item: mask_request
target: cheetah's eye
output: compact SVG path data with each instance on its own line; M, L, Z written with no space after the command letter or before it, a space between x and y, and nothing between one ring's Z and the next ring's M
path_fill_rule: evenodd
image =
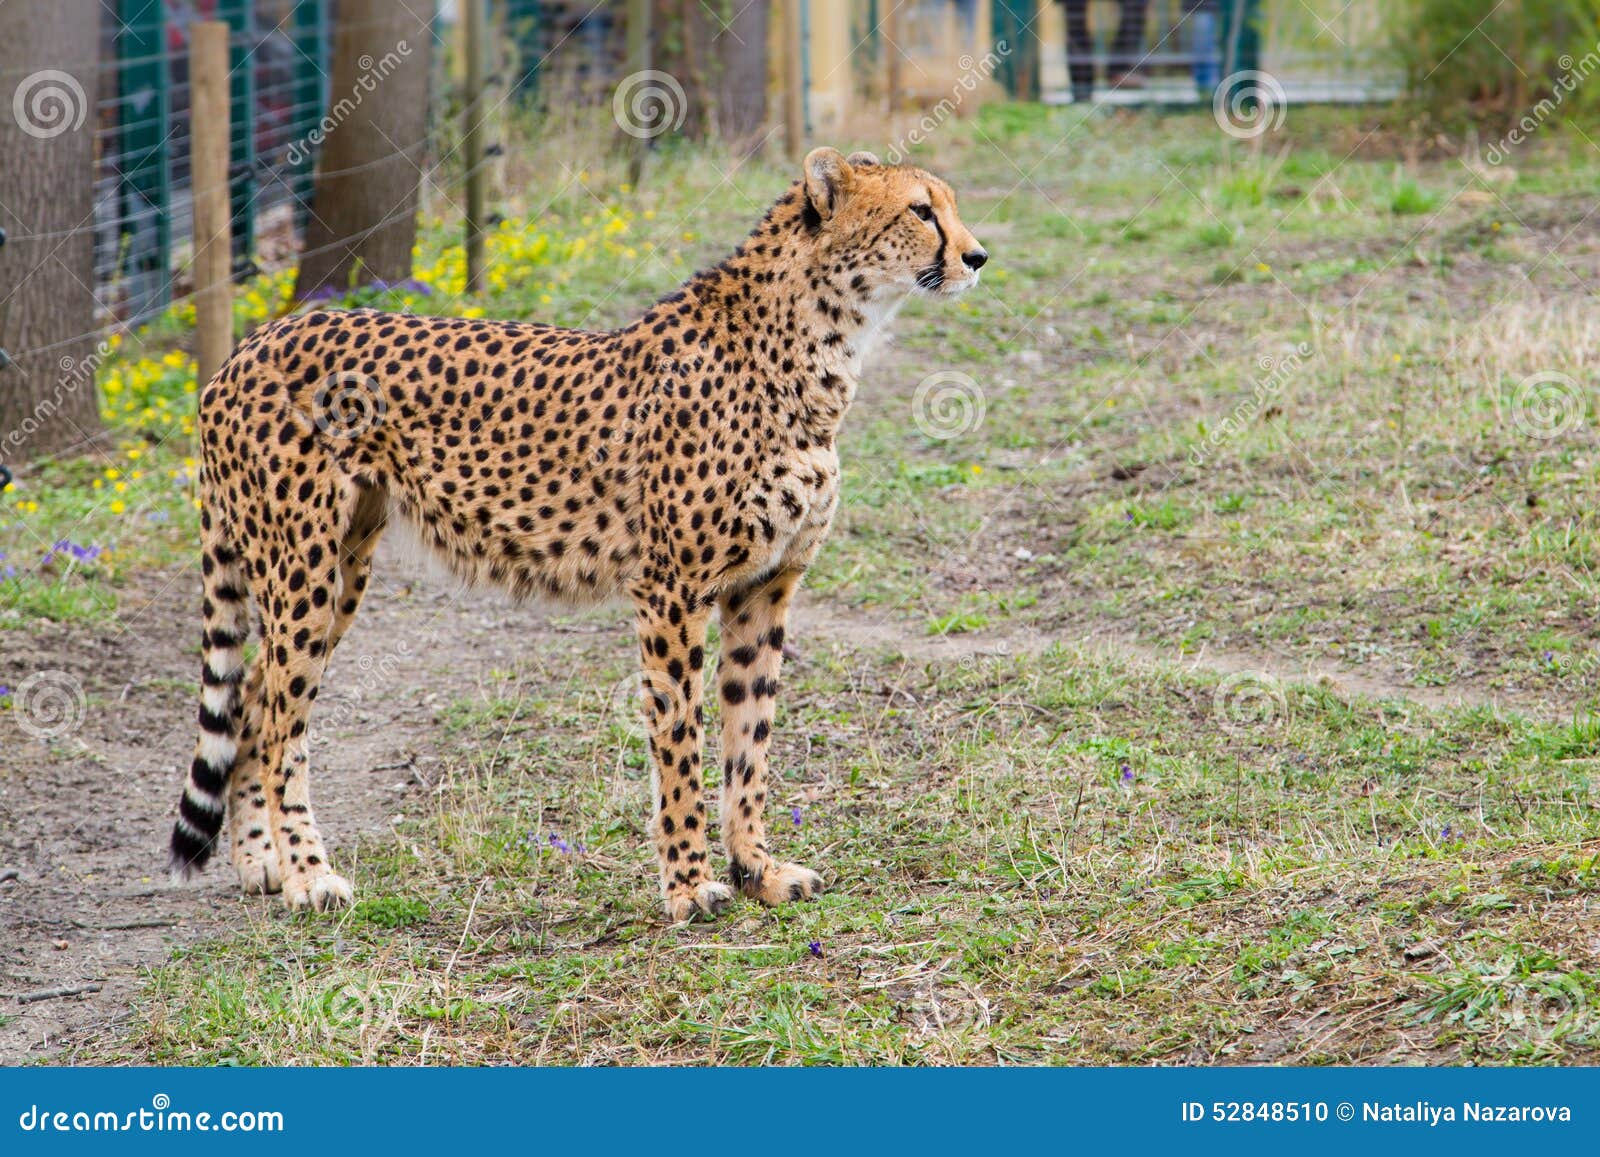
M910 205L910 211L919 218L924 221L929 222L933 222L934 214L931 205L922 203Z

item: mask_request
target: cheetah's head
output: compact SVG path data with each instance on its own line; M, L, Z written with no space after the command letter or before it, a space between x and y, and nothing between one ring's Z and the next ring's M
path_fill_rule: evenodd
M803 182L808 218L833 259L842 259L852 277L859 274L873 293L918 291L936 295L955 295L976 285L989 255L958 217L955 194L943 180L910 165L882 165L871 152L855 152L846 157L834 148L824 147L812 150L803 161Z

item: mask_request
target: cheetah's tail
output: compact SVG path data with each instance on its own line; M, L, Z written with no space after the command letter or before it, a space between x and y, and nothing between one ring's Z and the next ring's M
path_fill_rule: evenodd
M175 880L187 879L205 866L224 823L227 786L236 760L243 709L240 686L246 672L243 650L250 628L249 601L243 560L219 529L205 524L203 565L204 615L201 703L199 711L200 736L182 795L170 842L169 868Z

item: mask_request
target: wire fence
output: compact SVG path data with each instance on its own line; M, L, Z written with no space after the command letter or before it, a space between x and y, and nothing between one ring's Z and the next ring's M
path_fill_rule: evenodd
M312 156L291 156L291 147L317 124L326 106L330 22L327 0L237 0L136 2L100 5L99 54L94 62L74 62L59 70L83 78L94 107L94 267L97 304L101 317L138 323L172 302L191 226L189 28L194 19L223 19L230 25L230 192L235 272L248 273L257 250L283 249L282 235L294 228L294 207L310 199ZM0 87L15 88L24 77L0 76ZM54 239L42 234L12 238L17 241Z
M100 5L99 57L72 65L92 106L95 166L93 232L96 302L101 322L138 325L182 298L191 230L189 24L198 19L221 19L230 25L230 195L235 276L292 264L301 253L319 149L316 131L329 113L332 41L338 0L108 0ZM1383 45L1381 6L1373 0L1162 0L1133 4L1099 0L900 0L899 45L886 45L892 0L847 0L841 5L805 3L807 79L827 20L844 20L856 87L868 90L888 51L926 62L1009 41L1013 48L996 77L1020 98L1162 103L1195 100L1208 68L1267 67L1281 78L1293 99L1368 99L1392 96L1398 88ZM491 10L492 80L502 100L607 100L626 68L621 0L493 0ZM441 151L441 129L460 102L451 85L448 28L460 4L423 2L415 10L433 16L436 45L429 128L421 140L390 143L419 168ZM1227 29L1231 9L1234 29L1248 24L1258 41L1249 58L1208 59L1219 38L1213 16ZM17 235L13 241L61 240L76 230ZM326 176L342 175L388 163L386 156ZM1139 81L1130 80L1119 53L1137 61ZM16 89L23 75L0 75L0 90ZM1134 9L1140 17L1132 40L1126 32Z

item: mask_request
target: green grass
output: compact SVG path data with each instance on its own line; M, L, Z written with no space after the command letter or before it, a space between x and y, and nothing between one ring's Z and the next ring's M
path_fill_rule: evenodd
M845 505L805 593L838 620L785 676L770 819L784 854L826 870L834 889L819 904L770 912L743 905L714 927L663 927L644 841L646 754L606 694L628 675L623 631L583 659L533 663L492 697L457 696L439 710L446 776L427 808L390 836L335 850L362 899L339 919L288 917L270 905L240 904L236 933L193 948L152 975L128 1036L92 1045L85 1059L196 1063L1095 1063L1148 1062L1593 1063L1600 1059L1595 963L1600 664L1595 622L1600 474L1589 284L1600 272L1600 242L1587 220L1600 160L1552 127L1492 181L1417 147L1378 110L1300 110L1260 149L1221 136L1204 114L1120 115L1083 124L1066 111L1003 105L940 128L921 157L954 181L967 222L994 255L980 290L959 302L911 302L844 429ZM618 160L578 173L518 149L484 314L608 326L731 246L790 177L785 167L665 148L641 191L623 190ZM26 571L0 590L0 627L113 616L120 588L192 551L193 513L180 478L186 437L115 414L116 436L155 458L158 521L107 513L103 462L51 464L6 495L0 546L15 561L63 537L113 548L90 565ZM454 223L427 226L419 265L435 292L388 297L389 307L459 311ZM917 403L921 384L957 373L977 387L951 412ZM1363 676L1362 695L1281 676L1308 663ZM867 621L897 632L907 655L846 645ZM174 318L127 357L156 358L185 331Z

